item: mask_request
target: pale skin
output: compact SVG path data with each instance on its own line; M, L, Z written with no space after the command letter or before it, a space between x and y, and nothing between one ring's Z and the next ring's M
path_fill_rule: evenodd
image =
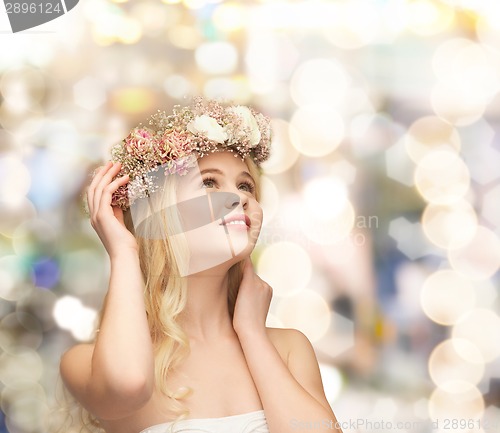
M272 296L272 288L256 274L250 256L260 230L262 210L248 184L251 180L245 163L228 152L220 152L198 159L200 170L217 169L221 173L208 173L215 181L206 181L203 187L238 194L242 211L251 218L251 228L247 247L231 260L211 269L188 276L188 303L179 321L189 337L191 352L178 372L165 379L170 385L192 386L195 391L185 402L191 411L189 418L216 418L263 410L271 433L331 431L342 432L335 426L336 418L325 396L317 360L312 345L304 334L294 329L268 328L265 324ZM127 176L111 181L121 168L118 164L107 163L94 178L87 193L92 226L99 236L110 258L111 265L110 280L103 317L95 343L75 345L62 356L60 368L62 377L69 390L82 405L99 419L107 433L137 433L150 426L171 421L176 417L165 410L166 397L155 390L152 343L146 318L143 297L144 284L140 270L137 244L133 235L124 227L122 210L110 205L112 192L129 180ZM240 259L246 262L232 321L227 306L226 271ZM314 421L322 427L310 428ZM332 422L326 428L326 420Z

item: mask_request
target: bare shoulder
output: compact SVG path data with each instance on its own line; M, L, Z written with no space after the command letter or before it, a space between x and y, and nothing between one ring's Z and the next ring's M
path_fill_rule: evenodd
M267 328L268 335L274 345L280 345L282 349L287 352L286 361L287 368L300 385L314 397L331 415L333 420L336 420L325 394L319 365L314 348L307 336L302 332L296 329Z
M288 366L289 364L290 353L300 351L309 351L313 350L311 344L306 336L299 330L291 328L275 328L267 327L266 330L269 338L282 357Z
M60 365L60 370L61 376L67 387L74 393L79 391L84 387L90 373L91 360L94 349L94 344L87 343L85 344L78 344L70 348L61 356Z
M95 344L96 343L80 343L74 345L68 349L67 350L63 355L65 355L69 353L93 351Z
M309 343L309 341L305 334L298 330L293 328L280 328L266 327L267 333L270 339L282 344L300 344Z
M68 349L61 357L61 369L65 369L70 368L88 360L92 355L94 348L94 343L82 343L73 346Z

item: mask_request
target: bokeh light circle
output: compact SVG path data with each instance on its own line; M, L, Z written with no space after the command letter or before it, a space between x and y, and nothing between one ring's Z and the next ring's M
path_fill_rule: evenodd
M463 38L455 38L446 41L439 46L435 53L433 60L433 68L441 83L445 83L453 89L459 90L467 88L470 93L477 95L479 99L486 101L490 99L495 95L499 88L500 83L499 72L499 55L486 46Z
M446 121L461 126L471 124L482 116L489 100L496 92L500 82L498 76L498 68L492 61L490 52L482 46L464 38L454 38L444 42L436 49L433 59L433 69L439 80L431 94L431 103L435 113Z
M497 2L490 1L488 5L492 8L492 10L482 14L478 18L476 22L476 33L479 40L485 45L494 48L497 52L500 51L500 26L498 17L500 12Z
M283 328L284 327L282 323L274 314L270 313L269 312L266 318L266 327L281 328Z
M494 275L500 267L500 239L494 232L487 228L482 226L478 226L472 238L466 243L460 247L448 250L448 258L453 269L468 278L479 280L487 279Z
M193 84L185 76L176 74L172 74L167 77L163 83L163 87L166 93L173 98L180 99L192 93Z
M21 312L15 312L4 316L0 322L0 348L6 352L12 352L23 347L27 347L35 350L41 345L43 338L43 329L38 319L30 314Z
M404 141L406 149L410 157L417 163L426 155L430 152L440 147L447 147L454 149L458 152L461 146L461 142L460 137L457 131L453 126L439 118L434 116L427 116L419 119L412 124L409 128Z
M36 318L42 328L43 332L46 332L52 329L55 325L52 315L53 306L57 299L56 295L51 291L41 288L34 287L29 295L22 298L16 304L16 313L21 314L27 314Z
M257 262L257 271L260 277L270 285L273 289L273 295L282 296L289 296L302 290L306 287L311 277L312 271L312 264L309 256L305 250L297 244L292 242L285 241L273 243L264 249Z
M453 23L454 13L454 9L443 4L434 2L430 0L417 0L407 4L408 10L408 19L409 17L408 27L417 34L427 36L439 33L443 31Z
M438 83L433 89L431 93L431 104L436 115L448 122L458 126L463 126L472 124L483 116L486 109L487 101L480 93L475 92L468 87L462 87L458 89L452 87L448 84L442 83Z
M441 270L430 275L425 281L422 288L420 296L421 305L426 315L433 321L442 325L453 325L467 312L474 308L476 298L474 288L470 282L457 273L451 270Z
M203 88L203 95L211 99L233 100L244 101L251 99L251 92L248 81L242 77L237 77L235 78L214 78L207 80Z
M0 299L11 301L17 301L23 297L31 290L31 286L25 284L27 272L27 268L22 258L17 255L5 255L0 258Z
M333 216L326 218L322 215L315 214L315 208L311 209L303 208L301 214L300 225L302 230L308 239L320 245L331 245L341 241L349 236L354 226L355 220L355 212L351 203L346 199L344 206Z
M371 109L364 113L354 116L351 120L349 126L349 144L352 148L356 156L364 157L376 154L389 148L396 144L397 139L400 135L399 126L390 116L382 113L374 114Z
M440 420L447 419L451 420L455 419L459 420L464 419L480 419L484 412L485 405L483 397L480 391L473 385L464 381L455 381L447 384L446 389L442 388L436 388L429 398L429 414L432 420ZM438 430L443 432L448 430ZM460 430L464 432L469 430Z
M12 245L15 253L20 256L38 256L42 249L46 255L50 255L57 250L57 239L58 241L56 230L52 224L41 218L37 218L28 220L20 224L12 234Z
M272 141L272 151L269 159L262 164L263 170L269 174L275 174L284 172L292 167L299 157L299 151L292 144L291 135L298 134L289 124L289 123L280 119L271 119L271 127L273 132ZM296 140L300 139L298 136Z
M34 285L45 288L50 289L54 288L59 282L60 274L59 265L58 261L52 258L44 257L43 256L31 263L31 274L32 280Z
M98 291L105 284L106 274L106 269L102 263L102 257L90 248L84 248L83 245L80 249L74 250L68 248L64 256L60 258L60 280L62 285L69 288L70 292L77 295L84 296L92 292Z
M80 299L74 297L69 295L64 295L55 302L53 309L53 317L60 328L70 331L74 338L79 341L89 341L94 335L95 328L98 315L97 311L94 309L83 305Z
M327 221L338 216L344 209L348 202L348 191L345 182L337 176L329 176L327 177L316 177L306 183L303 190L304 203L304 207L312 211L319 219Z
M460 200L449 205L443 205L431 203L427 205L422 215L422 225L424 232L429 240L437 246L447 249L454 249L459 248L471 241L475 234L478 226L478 221L477 216L472 206L466 200Z
M343 385L343 380L342 375L338 368L327 364L320 363L319 365L322 381L324 383L324 387L325 395L329 403L336 401L341 393Z
M325 37L333 44L342 49L357 49L367 45L375 41L381 29L382 24L382 18L379 10L374 3L368 2L361 0L352 0L348 2L330 2L329 4L333 8L331 17L332 19L331 25L325 27L324 32Z
M29 191L31 183L31 176L25 164L15 155L4 154L0 158L0 201L10 203L19 203Z
M338 241L333 244L321 245L317 251L321 251L324 258L328 266L334 268L352 263L357 254L359 254L360 245L359 238L352 236L347 236Z
M308 337L311 342L317 341L324 336L328 329L331 321L330 314L330 309L324 298L315 291L307 289L293 295L280 300L276 310L276 315L281 321L286 328L294 328L300 330Z
M229 1L221 4L214 12L213 17L213 21L216 27L223 31L229 32L231 31L235 31L243 27L246 23L248 16L246 13L244 5L233 1Z
M278 189L274 181L267 176L263 175L261 177L261 183L262 195L260 201L263 211L263 220L262 225L264 226L268 224L274 217L277 213L279 209L280 203L280 198Z
M2 409L7 416L7 421L8 431L14 433L22 431L25 432L31 432L40 431L40 429L45 427L44 422L49 414L49 409L45 392L40 385L34 385L27 389L20 390L9 388L5 388L1 395Z
M341 64L331 59L313 59L305 62L297 68L292 77L290 84L291 94L295 103L300 106L311 104L319 104L323 103L334 106L338 106L343 102L350 84L350 78L344 69Z
M432 203L443 204L450 204L459 200L467 193L470 183L470 175L467 167L462 159L453 151L439 149L430 152L419 161L415 173L415 184L420 194L428 201Z
M225 74L233 72L236 67L238 59L238 53L233 44L223 41L217 41L215 42L207 42L203 43L196 49L195 56L196 61L201 70L213 74Z
M109 105L113 111L115 111L125 116L135 115L144 113L153 110L157 106L156 95L149 89L140 87L129 86L131 87L121 87L109 90Z
M459 384L466 384L464 391L466 391L470 384L475 385L479 383L483 376L485 368L483 359L477 347L468 340L461 340L458 342L448 339L439 344L433 349L428 362L430 375L433 381L438 387L450 392L456 391ZM473 355L477 362L471 362L460 355L455 348L460 343L462 351L467 350L469 356Z
M62 93L60 85L58 81L42 69L31 66L25 66L21 67L15 67L6 69L0 77L0 93L3 98L2 108L7 109L9 113L22 114L27 114L35 112L51 111L55 108L60 105Z
M498 342L498 331L500 328L500 317L491 310L484 308L477 308L467 313L461 317L453 327L452 333L452 337L455 338L468 340L476 346L481 354L485 362L491 362L500 356L500 345ZM466 359L470 359L470 355L464 354L461 348L457 347L457 351Z
M0 357L0 381L8 387L18 389L24 389L39 381L43 373L43 362L39 354L35 350L24 347L12 352L4 352Z
M291 136L291 142L296 149L305 156L316 157L324 156L336 149L340 144L344 137L345 128L343 119L339 113L328 105L316 104L299 107L292 116L290 123L294 130Z
M0 207L2 210L2 216L0 219L0 234L9 238L13 236L13 234L18 226L31 220L36 218L37 214L36 208L30 200L26 198L23 198L15 202L10 202L0 201Z
M459 56L461 51L472 44L471 40L464 38L453 38L445 41L436 48L432 60L432 65L433 71L439 81L445 82L449 80L453 77L456 71L454 59Z

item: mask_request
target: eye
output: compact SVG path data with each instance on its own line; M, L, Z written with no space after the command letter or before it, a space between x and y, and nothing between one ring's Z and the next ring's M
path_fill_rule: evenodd
M216 180L213 178L208 177L203 180L202 187L208 188L212 188L216 186Z
M245 181L245 182L240 183L239 188L242 189L242 190L253 194L255 190L255 186L250 182Z

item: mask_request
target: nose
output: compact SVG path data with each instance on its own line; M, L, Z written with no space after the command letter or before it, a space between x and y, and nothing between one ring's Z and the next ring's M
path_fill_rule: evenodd
M228 196L225 202L225 207L228 209L233 209L238 205L240 200L238 195L234 194L228 194Z
M243 208L247 208L246 207L248 203L248 199L246 195L241 193L239 190L238 193L229 193L228 196L225 201L225 207L232 210L238 206L241 201Z
M213 191L208 194L208 199L207 208L210 221L217 220L230 213L242 203L243 210L246 208L248 203L246 198L241 194L236 194L231 192ZM198 212L200 217L206 214L202 212Z

